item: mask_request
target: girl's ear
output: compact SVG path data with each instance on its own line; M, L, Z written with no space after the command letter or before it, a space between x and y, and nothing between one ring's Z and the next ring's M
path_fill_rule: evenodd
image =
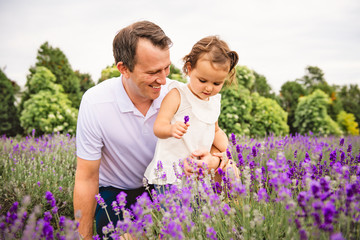
M118 62L116 66L117 68L120 72L125 78L129 78L130 77L130 73L129 75L130 72L129 69L125 66L123 62Z
M192 68L191 70L191 65L188 61L186 64L187 71L187 75L190 75Z

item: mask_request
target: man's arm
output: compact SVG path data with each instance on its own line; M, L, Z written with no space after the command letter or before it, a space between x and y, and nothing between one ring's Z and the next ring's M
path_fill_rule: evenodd
M221 161L223 155L228 145L228 138L224 131L220 128L219 127L217 123L216 122L215 129L215 136L213 144L211 148L210 152L202 150L200 150L193 152L191 157L199 158L201 159L197 161L197 166L201 168L203 164L206 164L209 170L213 169L215 170L219 168L223 169L226 165L228 161ZM188 176L192 174L193 173L193 169L188 163L186 159L184 161L184 166L185 174ZM217 146L219 146L224 151L220 151Z
M217 121L215 124L215 135L213 145L219 152L225 152L229 144L228 138L226 134L219 128L218 123ZM211 151L211 153L214 153L214 151Z
M99 186L99 174L100 160L91 161L82 159L78 157L77 160L77 166L75 178L74 195L74 208L75 220L79 221L79 234L85 239L92 239L93 233L94 213L95 215L96 204L95 195L98 194Z

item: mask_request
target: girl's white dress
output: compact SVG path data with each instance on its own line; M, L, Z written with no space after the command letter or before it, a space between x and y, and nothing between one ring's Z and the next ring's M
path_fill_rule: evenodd
M174 166L175 166L177 172L181 173L182 171L178 161L190 156L193 151L203 149L210 150L214 140L215 132L215 124L220 114L221 98L220 94L210 97L208 101L202 100L195 96L191 91L186 84L175 81L169 85L169 92L172 88L176 88L179 91L181 99L179 108L171 121L171 123L178 121L184 121L184 116L189 116L189 121L190 125L186 133L180 140L173 137L165 139L158 139L155 152L154 157L145 172L145 176L150 184L156 184L160 185L171 184L179 184L180 182L176 176ZM161 161L163 169L159 172L157 168L159 160Z

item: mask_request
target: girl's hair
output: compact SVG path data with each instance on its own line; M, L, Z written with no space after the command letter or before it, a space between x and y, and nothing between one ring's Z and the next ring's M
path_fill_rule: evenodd
M185 74L188 74L187 66L189 63L192 69L196 67L196 63L202 56L206 54L209 56L211 64L219 64L221 65L229 63L230 66L228 78L231 84L235 78L236 72L235 67L238 62L238 55L235 51L231 51L228 46L226 42L222 40L217 36L208 36L198 41L193 47L189 54L186 55L183 59L184 63L183 70Z

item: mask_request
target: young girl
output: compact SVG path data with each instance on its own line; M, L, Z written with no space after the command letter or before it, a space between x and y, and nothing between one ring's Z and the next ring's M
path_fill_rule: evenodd
M218 120L220 113L220 103L221 97L219 93L226 81L232 82L235 77L235 67L238 61L238 55L235 51L231 51L226 43L215 36L210 36L202 39L195 44L189 54L184 57L184 62L183 71L190 77L190 81L187 85L176 81L169 84L169 92L164 98L154 125L154 133L159 138L157 144L153 160L146 169L145 176L150 184L163 185L180 183L175 174L175 167L179 173L180 171L178 164L179 160L190 156L193 151L201 149L205 149L209 152L213 144L220 152L225 152L228 145L228 137L221 131L219 131ZM184 122L185 115L188 120Z

